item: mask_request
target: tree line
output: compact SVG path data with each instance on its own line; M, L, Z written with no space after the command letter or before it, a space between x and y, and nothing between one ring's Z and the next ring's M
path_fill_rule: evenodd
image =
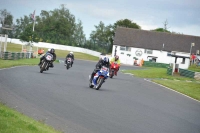
M13 23L13 18L12 14L5 9L0 10L0 22L4 27L8 26L14 27L13 31L1 29L0 34L7 34L11 38L17 38L25 42L44 42L64 45L80 47L86 48L104 53L108 53L112 52L113 40L117 26L132 28L139 29L142 27L128 19L122 19L117 21L113 24L106 25L100 20L99 24L94 26L96 30L91 31L90 38L86 39L83 29L82 22L81 20L76 20L75 16L63 5L59 6L61 7L55 9L52 11L48 11L42 10L39 16L35 16L33 19L33 14L25 15L16 20L16 23ZM152 31L165 32L171 32L164 28L157 28ZM33 29L33 21L35 21L34 30ZM166 27L166 22L165 25Z

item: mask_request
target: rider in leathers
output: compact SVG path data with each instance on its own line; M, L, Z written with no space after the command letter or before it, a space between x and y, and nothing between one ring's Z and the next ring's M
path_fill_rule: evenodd
M65 63L66 66L67 62L67 58L71 58L72 59L71 66L72 67L74 59L74 55L72 51L66 56Z
M54 67L53 63L56 59L56 56L55 51L52 47L51 49L49 49L45 55L40 58L40 61L38 65L40 66L42 62L42 60L46 57L44 56L48 53L51 53L53 56L53 60L51 62L49 67Z
M109 58L105 56L103 58L102 56L96 65L96 68L94 70L91 75L90 81L92 84L92 80L94 76L98 71L99 70L100 70L102 66L104 66L108 68L109 70L110 66Z

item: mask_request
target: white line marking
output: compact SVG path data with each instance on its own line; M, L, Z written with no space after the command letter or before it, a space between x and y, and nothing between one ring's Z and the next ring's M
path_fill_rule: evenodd
M22 66L17 66L6 68L0 68L0 70L1 70L11 69L19 67L29 66L31 65L20 65Z
M162 85L149 80L145 79L144 80L149 82L152 83L153 83L160 86L175 92L187 97L198 102L200 102L200 101L193 98L184 94L172 89Z

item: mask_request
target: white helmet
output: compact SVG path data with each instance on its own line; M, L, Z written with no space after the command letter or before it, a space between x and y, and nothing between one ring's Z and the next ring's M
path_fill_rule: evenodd
M70 53L71 54L73 54L72 50Z
M51 48L49 48L48 51L49 53L51 50Z

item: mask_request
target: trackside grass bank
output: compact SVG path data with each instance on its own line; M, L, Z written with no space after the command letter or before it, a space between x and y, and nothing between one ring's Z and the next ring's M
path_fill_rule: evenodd
M32 119L12 109L11 109L0 103L0 133L62 133L58 131L57 131L51 127L43 123Z
M146 78L150 79L152 81L160 84L170 88L184 94L189 96L195 99L200 101L200 81L198 81L194 79L184 77L177 75L173 76L167 75L167 69L165 68L158 68L146 67L146 69L136 70L125 70L121 72L126 73L130 73L137 77Z

